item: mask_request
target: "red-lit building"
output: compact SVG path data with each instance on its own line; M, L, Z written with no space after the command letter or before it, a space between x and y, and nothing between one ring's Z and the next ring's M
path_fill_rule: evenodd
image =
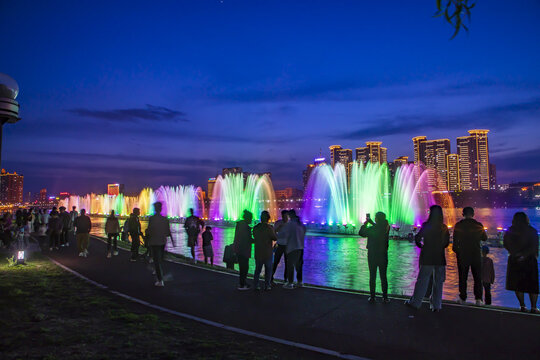
M23 184L24 176L16 173L9 173L2 169L0 176L0 202L4 204L14 204L23 202Z
M116 183L114 184L108 184L107 190L107 194L111 196L116 196L124 193L124 184L120 184Z

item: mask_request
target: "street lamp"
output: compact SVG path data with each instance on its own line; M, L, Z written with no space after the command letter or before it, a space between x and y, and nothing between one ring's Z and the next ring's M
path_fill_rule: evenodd
M18 83L8 75L0 73L0 166L1 164L2 136L3 125L6 123L15 123L20 120L19 113L19 103L15 100L19 91Z

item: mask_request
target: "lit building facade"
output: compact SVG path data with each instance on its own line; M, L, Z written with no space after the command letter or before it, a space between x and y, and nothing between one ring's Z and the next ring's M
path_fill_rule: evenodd
M107 194L111 196L117 196L124 193L124 184L120 184L116 183L114 184L108 184L107 189Z
M240 167L233 167L229 168L223 168L222 171L222 176L225 177L226 175L239 174L243 174L242 168Z
M447 165L448 173L447 186L449 191L460 191L460 184L459 161L459 154L448 154L447 159Z
M208 198L212 200L213 198L213 192L217 178L216 180L216 177L211 177L213 178L209 178L208 181L207 192Z
M0 176L0 202L4 204L15 204L23 202L23 188L24 176L16 173L9 173L2 169Z
M487 190L491 189L490 182L490 166L489 157L488 134L489 130L477 129L473 130L469 130L469 136L457 137L457 148L459 157L461 184L461 190Z
M356 160L357 162L366 164L368 162L374 163L378 163L382 164L387 162L387 148L381 147L382 143L383 142L375 141L366 142L366 147L360 147L355 149L356 155Z
M409 157L407 156L401 156L397 158L393 161L395 167L404 166L402 165L407 165L409 161Z
M412 139L413 143L414 155L414 163L417 165L424 164L425 166L426 160L425 162L426 147L427 137L425 136L417 136Z
M332 145L329 147L330 151L330 163L333 169L335 166L335 165L339 158L339 153L342 149L341 145Z

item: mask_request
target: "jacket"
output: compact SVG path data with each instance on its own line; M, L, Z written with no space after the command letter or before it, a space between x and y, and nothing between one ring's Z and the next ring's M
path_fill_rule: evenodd
M445 249L449 244L449 233L448 228L445 224L437 225L433 225L426 222L422 226L415 238L416 245L421 248L419 263L421 265L431 265L438 266L446 266Z
M481 258L481 242L486 241L487 239L487 235L482 224L474 219L470 218L466 218L458 222L455 226L453 234L453 244L452 249L459 258L460 261L464 261Z
M148 244L151 246L157 246L166 244L167 237L172 237L171 235L169 219L165 217L160 214L155 214L149 218L148 226L146 232L148 239Z
M80 215L82 216L77 217L74 223L74 225L76 228L76 232L77 234L81 234L90 233L91 227L91 221L89 216L85 215Z
M251 257L251 251L254 240L252 236L252 230L246 220L241 220L236 223L234 239L233 245L235 253L244 257L249 258Z
M276 235L272 226L266 223L260 223L253 228L253 234L255 246L255 259L259 261L264 261L272 258L273 241L276 241L277 239Z
M106 221L105 226L105 230L106 234L118 234L120 231L120 226L119 221L117 217L111 217L109 216Z
M279 234L283 233L283 235L286 239L286 253L288 254L295 250L304 250L304 240L306 229L304 225L297 220L293 219L286 223Z
M367 243L366 247L368 250L368 256L373 257L371 256L386 258L387 256L389 244L389 232L390 228L388 222L383 223L385 224L374 224L373 226L369 227L365 224L360 228L359 235L363 237L367 237Z

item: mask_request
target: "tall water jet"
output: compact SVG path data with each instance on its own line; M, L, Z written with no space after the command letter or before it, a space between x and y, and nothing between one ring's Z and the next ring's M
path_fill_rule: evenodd
M272 219L276 219L277 210L276 206L275 195L271 180L267 175L261 175L250 174L245 180L243 174L229 174L224 177L218 176L213 190L209 213L209 218L213 220L219 220L236 221L241 219L243 210L249 210L257 218L263 210L269 211Z
M378 210L386 213L387 217L392 224L403 225L418 225L426 216L430 206L437 203L453 208L453 204L444 184L434 170L410 164L399 167L393 177L386 164L370 163L366 164L355 162L350 164L348 174L343 165L339 163L333 169L328 165L320 165L314 169L308 182L304 200L303 218L306 222L323 224L358 225L364 221L367 213L375 214ZM436 192L432 190L433 185L428 186L429 178L437 179ZM438 195L436 200L435 193Z

